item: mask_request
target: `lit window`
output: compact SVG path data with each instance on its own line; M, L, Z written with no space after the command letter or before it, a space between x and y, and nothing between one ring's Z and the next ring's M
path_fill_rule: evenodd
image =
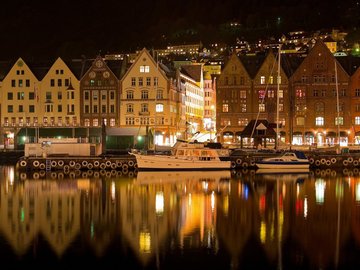
M156 112L163 112L164 110L164 105L162 104L156 104Z
M227 104L223 104L222 108L222 112L228 112L229 110L229 105Z
M356 116L355 119L355 125L360 125L360 116Z
M150 67L145 65L146 66L140 66L140 73L149 73L150 71Z
M315 121L315 125L318 126L323 126L324 124L324 117L316 117Z
M261 76L260 79L260 84L265 84L265 76Z

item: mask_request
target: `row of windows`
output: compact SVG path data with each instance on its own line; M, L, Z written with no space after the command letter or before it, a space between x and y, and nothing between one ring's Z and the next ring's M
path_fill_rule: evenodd
M75 105L73 104L68 104L67 107L67 114L73 114L75 111ZM54 105L52 104L46 104L44 108L45 108L45 112L53 112L54 110ZM30 105L28 107L28 111L25 113L35 113L35 105ZM12 105L8 105L7 108L7 112L10 113L14 113L14 106ZM20 113L25 112L24 107L24 105L18 105L18 108L17 113ZM57 112L63 112L63 106L59 104L57 106Z
M97 105L92 105L92 109L90 112L90 105L84 105L84 113L86 114L93 113L97 114L98 113L115 113L115 106L116 105L112 104L109 106L108 106L104 104L100 106L101 111L99 111L99 106Z
M328 96L336 97L337 95L337 90L335 89L330 90L330 93L325 89L321 90L315 89L313 91L313 96L316 97L324 97L328 95ZM339 96L341 97L345 97L346 95L346 89L342 89L340 90L339 91ZM359 93L360 95L360 90ZM328 92L328 94L326 93ZM356 93L355 94L356 96Z
M84 121L84 126L90 126L90 124L92 124L91 126L97 127L98 125L99 127L102 120L107 127L108 125L112 127L116 126L116 119L114 118L110 118L109 121L106 118L102 119L95 118L91 120L87 118L85 118Z
M51 79L50 82L50 86L53 87L57 86L60 87L64 85L65 87L69 86L70 82L70 80L68 79L57 79L57 85L55 85L55 79ZM12 79L11 82L11 87L24 87L24 80L22 79L17 79L19 80ZM31 80L27 79L25 81L25 87L30 87L30 81Z
M249 121L248 118L238 118L237 121L237 125L240 126L244 126L248 125ZM232 123L230 119L228 118L221 118L221 122L220 120L221 126L231 126ZM283 126L284 128L285 124L285 118L280 118L279 120L279 124Z
M17 117L10 117L12 118L5 117L4 120L4 126L10 126L8 125L14 126L17 124L21 126L25 125L28 126L32 125L37 126L39 125L39 118L37 117L21 117L15 118ZM46 126L49 125L53 126L58 125L58 126L67 125L77 125L77 117L75 116L73 117L65 117L65 119L62 118L64 117L56 117L58 118L52 117L43 117L42 120L42 125Z
M141 93L141 99L149 99L149 91L147 90L142 90ZM134 99L134 92L133 90L129 90L127 91L126 92L126 98L129 99ZM165 98L163 96L163 90L157 90L156 95L156 99L161 99Z
M73 91L67 91L66 93L68 101L69 100L74 100L75 98L75 92ZM17 100L25 100L26 94L25 92L16 92ZM7 95L7 100L14 100L14 94L16 94L12 92L8 92ZM35 92L29 92L28 95L28 100L34 100L35 98ZM51 92L46 92L46 98L47 100L51 100L53 95L53 93ZM58 100L62 100L63 94L60 90L57 94L57 96Z
M241 103L236 106L240 108L240 112L246 112L247 110L247 104ZM260 104L258 104L258 108L259 112L266 112L266 104L262 103ZM229 108L229 104L226 103L222 105L222 112L226 112L224 113L230 112ZM284 105L283 103L279 103L278 106L280 112L282 112L284 109Z
M129 113L134 113L134 104L127 104L126 107L126 112ZM156 104L156 112L163 112L164 110L164 105L162 104ZM148 108L148 104L143 103L145 104L141 104L141 112L149 112Z
M315 118L315 125L318 126L323 126L325 125L325 121L324 117L320 116L319 116ZM300 126L304 126L305 124L305 118L303 117L297 117L296 120L296 125ZM344 125L344 118L342 117L335 117L334 122L335 125ZM360 125L360 117L355 117L355 123L356 125Z
M144 78L142 77L137 77L139 78L133 77L131 77L131 86L136 86L136 81L138 82L138 86L144 86ZM147 86L151 86L152 80L152 78L150 77L146 77L145 80L145 85ZM157 86L158 84L158 79L157 77L153 77L153 86Z
M91 96L93 100L98 100L99 96L99 91L95 91L95 90L93 91L84 91L84 100L90 100L90 98ZM109 93L106 91L101 91L100 96L101 96L101 100L106 100L108 95L107 93ZM111 100L115 100L115 91L110 91L109 94L109 99Z

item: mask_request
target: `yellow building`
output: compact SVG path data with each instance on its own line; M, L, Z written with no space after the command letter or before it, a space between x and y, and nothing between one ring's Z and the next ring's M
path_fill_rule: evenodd
M172 77L172 73L162 64L156 62L147 49L144 48L122 78L120 82L121 87L120 102L120 127L139 127L145 127L155 135L153 141L147 142L150 147L155 143L158 145L173 145L185 130L185 119L181 115L183 109L181 105L181 96L176 86L176 80Z
M181 66L179 70L179 82L181 92L185 93L185 100L187 132L186 137L188 139L192 137L195 133L204 131L203 119L204 115L204 92L203 73L202 64L195 64L193 65L189 65Z

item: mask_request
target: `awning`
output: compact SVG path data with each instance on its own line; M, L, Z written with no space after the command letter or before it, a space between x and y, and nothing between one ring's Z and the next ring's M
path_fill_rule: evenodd
M36 128L28 128L24 127L26 128L21 128L17 134L15 135L20 136L35 136L36 132L35 131Z
M306 131L305 134L306 137L314 137L314 133L310 131Z
M346 131L340 131L340 137L348 137L348 135Z
M87 137L88 131L87 133L87 128L75 128L75 137Z
M223 136L233 136L234 135L233 132L227 131L225 132L223 132Z
M110 127L106 128L106 135L109 136L142 136L147 135L146 132L146 127L142 127L138 128L139 127L120 128L119 128ZM149 129L149 134L151 130Z
M236 133L235 131L235 136L241 136L242 135L242 131L237 131Z
M357 131L355 134L355 136L360 136L360 131Z
M293 132L293 136L302 136L302 132Z
M286 132L284 131L280 131L280 136L286 136Z
M43 138L50 137L48 138L55 137L60 137L58 136L65 137L73 137L73 128L49 128L41 127L43 128L39 128L39 137Z
M327 131L326 137L336 137L336 132L330 131L328 133Z

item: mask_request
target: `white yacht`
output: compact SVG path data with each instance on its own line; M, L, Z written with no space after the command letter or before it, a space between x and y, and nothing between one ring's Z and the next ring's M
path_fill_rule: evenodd
M136 158L138 170L219 170L230 169L229 150L220 148L220 149L208 147L202 143L178 141L173 148L170 155L151 155L131 152Z

